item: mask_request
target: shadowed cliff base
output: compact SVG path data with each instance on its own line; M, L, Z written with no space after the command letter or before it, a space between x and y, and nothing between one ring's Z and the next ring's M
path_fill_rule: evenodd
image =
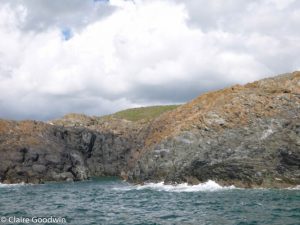
M196 184L210 180L226 185L235 185L241 187L286 187L300 184L300 72L295 72L261 80L243 86L237 85L217 91L204 94L189 103L179 106L170 106L156 107L128 110L105 117L92 117L76 114L69 114L63 118L46 123L34 121L23 121L19 122L0 120L0 183L38 183L67 180L72 181L88 179L93 176L119 176L129 181L141 183L149 181L153 182L178 183L187 182L191 184Z

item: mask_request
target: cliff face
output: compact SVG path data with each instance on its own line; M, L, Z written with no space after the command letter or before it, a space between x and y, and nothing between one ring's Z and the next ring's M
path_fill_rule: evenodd
M155 181L164 181L168 183L177 183L182 182L197 183L211 179L226 185L232 184L245 187L261 186L272 187L277 186L281 187L300 184L300 71L263 80L242 86L237 85L226 89L205 94L186 104L164 113L154 119L130 121L114 117L90 117L82 115L69 115L50 124L32 121L17 122L0 120L0 182L14 183L19 182L28 182L35 183L47 181L74 180L86 179L91 176L117 175L134 182Z
M134 131L125 134L109 132L104 129L101 133L95 130L79 127L65 127L47 124L41 122L27 121L17 122L0 120L0 149L1 153L0 158L0 182L9 183L17 183L21 182L36 183L41 183L47 181L78 180L83 180L93 176L116 176L120 175L122 170L130 159L131 155L140 144L136 136L133 138Z
M283 75L273 78L266 79L243 86L238 85L218 91L205 94L169 113L164 114L152 122L150 134L146 140L146 145L141 156L137 161L135 168L128 172L129 179L138 181L161 180L168 182L184 182L197 183L211 179L227 185L232 184L249 187L256 186L282 186L300 183L300 72Z

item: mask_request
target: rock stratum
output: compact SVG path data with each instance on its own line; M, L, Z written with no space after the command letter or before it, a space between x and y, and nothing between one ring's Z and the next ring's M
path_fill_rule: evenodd
M234 185L240 187L288 187L300 184L300 72L294 72L243 85L237 85L217 91L204 94L186 104L166 110L146 119L130 120L115 116L93 117L77 114L69 114L62 118L47 123L35 121L14 121L0 120L0 183L41 183L53 181L73 181L84 180L94 176L118 176L135 183L151 182L180 183L186 182L193 184L213 180L224 185Z

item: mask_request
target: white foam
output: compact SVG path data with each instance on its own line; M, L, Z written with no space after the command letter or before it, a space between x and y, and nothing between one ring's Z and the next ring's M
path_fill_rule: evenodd
M21 186L22 186L26 184L22 182L22 183L8 184L6 184L0 183L0 188L14 187Z
M289 190L300 190L300 185L297 185L297 186L286 188Z
M166 185L162 182L158 183L147 183L143 185L135 185L130 187L116 188L114 189L117 190L121 190L125 191L134 190L142 190L149 189L158 191L177 192L198 192L202 191L205 192L216 191L234 189L237 187L233 186L224 186L224 187L211 180L206 181L208 182L197 184L199 185L190 185L186 183L179 184L173 185Z

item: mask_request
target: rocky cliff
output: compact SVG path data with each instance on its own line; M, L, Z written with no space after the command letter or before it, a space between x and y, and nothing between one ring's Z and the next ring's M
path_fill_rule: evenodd
M233 184L246 187L259 186L286 186L300 183L300 73L296 72L263 80L242 86L238 85L218 91L205 94L190 102L168 113L162 115L152 122L149 134L146 139L146 145L134 168L128 172L129 179L140 181L154 181L163 180L167 182L184 182L197 183L211 179L226 185Z
M42 183L46 181L79 180L83 180L93 176L119 176L123 168L125 168L131 156L136 149L141 146L143 138L139 139L138 128L132 127L128 121L118 121L118 128L117 121L111 121L111 128L115 122L116 128L112 131L106 130L105 124L101 124L102 128L101 131L93 130L85 127L69 126L62 126L32 121L22 121L20 122L0 120L0 149L1 153L0 158L0 181L6 183L16 183L20 182L37 183ZM126 124L126 130L122 125Z
M141 119L133 121L114 116L102 117L89 117L84 115L70 114L61 119L47 123L31 121L24 121L20 122L0 120L0 182L12 183L19 182L38 183L48 181L73 180L81 180L93 176L120 176L132 182L161 181L168 183L177 183L186 182L194 184L211 179L223 184L250 187L260 186L267 187L282 187L300 184L300 71L258 81L242 86L238 85L218 91L207 93L186 104L158 114L153 118Z

